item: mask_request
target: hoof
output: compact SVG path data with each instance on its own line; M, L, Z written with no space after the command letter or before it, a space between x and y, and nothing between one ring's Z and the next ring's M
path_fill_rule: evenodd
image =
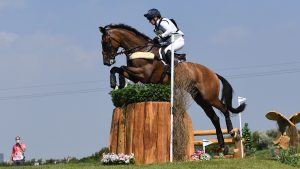
M232 138L236 139L240 139L240 133L233 130L232 130L228 133L230 134Z
M110 83L110 87L113 89L115 89L117 85L116 83Z
M222 152L224 155L228 155L229 153L229 147L228 146L224 146L226 147L222 148Z

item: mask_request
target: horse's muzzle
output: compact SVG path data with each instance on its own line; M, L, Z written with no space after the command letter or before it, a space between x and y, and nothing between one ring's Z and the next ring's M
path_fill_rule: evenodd
M112 66L108 63L104 63L104 65L108 66Z
M109 62L104 62L104 65L109 66L113 65L116 61L114 60L116 59L110 59Z
M112 65L116 62L115 59L110 59L110 64Z

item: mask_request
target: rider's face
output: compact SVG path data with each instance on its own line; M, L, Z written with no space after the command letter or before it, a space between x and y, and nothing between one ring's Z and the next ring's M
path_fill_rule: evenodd
M156 25L155 24L157 20L157 17L156 17L154 18L153 18L150 20L149 21L152 25Z

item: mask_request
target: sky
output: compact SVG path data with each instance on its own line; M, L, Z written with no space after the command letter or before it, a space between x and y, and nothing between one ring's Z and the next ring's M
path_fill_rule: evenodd
M98 30L99 26L122 23L128 24L150 37L154 37L153 27L142 15L152 8L158 8L164 17L174 18L181 29L185 34L185 47L180 51L186 54L189 61L204 65L226 78L231 84L235 91L233 101L234 106L237 106L237 97L241 96L247 98L247 108L242 114L242 123L248 123L251 130L263 131L276 128L276 123L265 118L266 113L273 110L278 111L288 116L300 111L299 101L300 67L300 50L299 46L300 32L300 1L294 0L281 1L277 0L227 1L223 0L197 1L162 1L154 0L150 1L132 0L128 1L116 0L103 1L97 0L49 0L45 1L35 0L0 0L0 130L0 153L4 153L5 161L9 157L15 136L20 135L27 148L26 159L36 159L63 158L69 156L81 158L92 154L107 146L113 108L110 95L109 80L109 67L103 65L101 51L101 34ZM213 126L202 110L192 101L187 113L192 117L194 129L212 129ZM125 64L124 56L118 56L116 66L120 66ZM234 127L239 127L238 116L232 116ZM219 113L222 128L226 128L224 117Z

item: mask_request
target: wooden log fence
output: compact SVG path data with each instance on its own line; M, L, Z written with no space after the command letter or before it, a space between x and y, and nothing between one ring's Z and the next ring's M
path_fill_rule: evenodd
M231 138L224 137L224 140L225 144L230 145L234 144L234 152L233 156L231 155L225 157L228 157L238 158L242 157L241 150L242 147L240 138ZM205 136L216 135L216 130L193 130L193 133L194 137L197 136ZM203 145L203 141L202 140L198 140L194 138L194 140L193 142L195 146ZM213 143L214 144L218 144L218 140L216 139L206 139ZM222 129L222 134L225 135L229 135L227 129ZM239 133L239 129L238 128L234 128L233 130L238 133ZM243 140L243 143L245 143L245 140ZM244 155L245 157L245 152Z

